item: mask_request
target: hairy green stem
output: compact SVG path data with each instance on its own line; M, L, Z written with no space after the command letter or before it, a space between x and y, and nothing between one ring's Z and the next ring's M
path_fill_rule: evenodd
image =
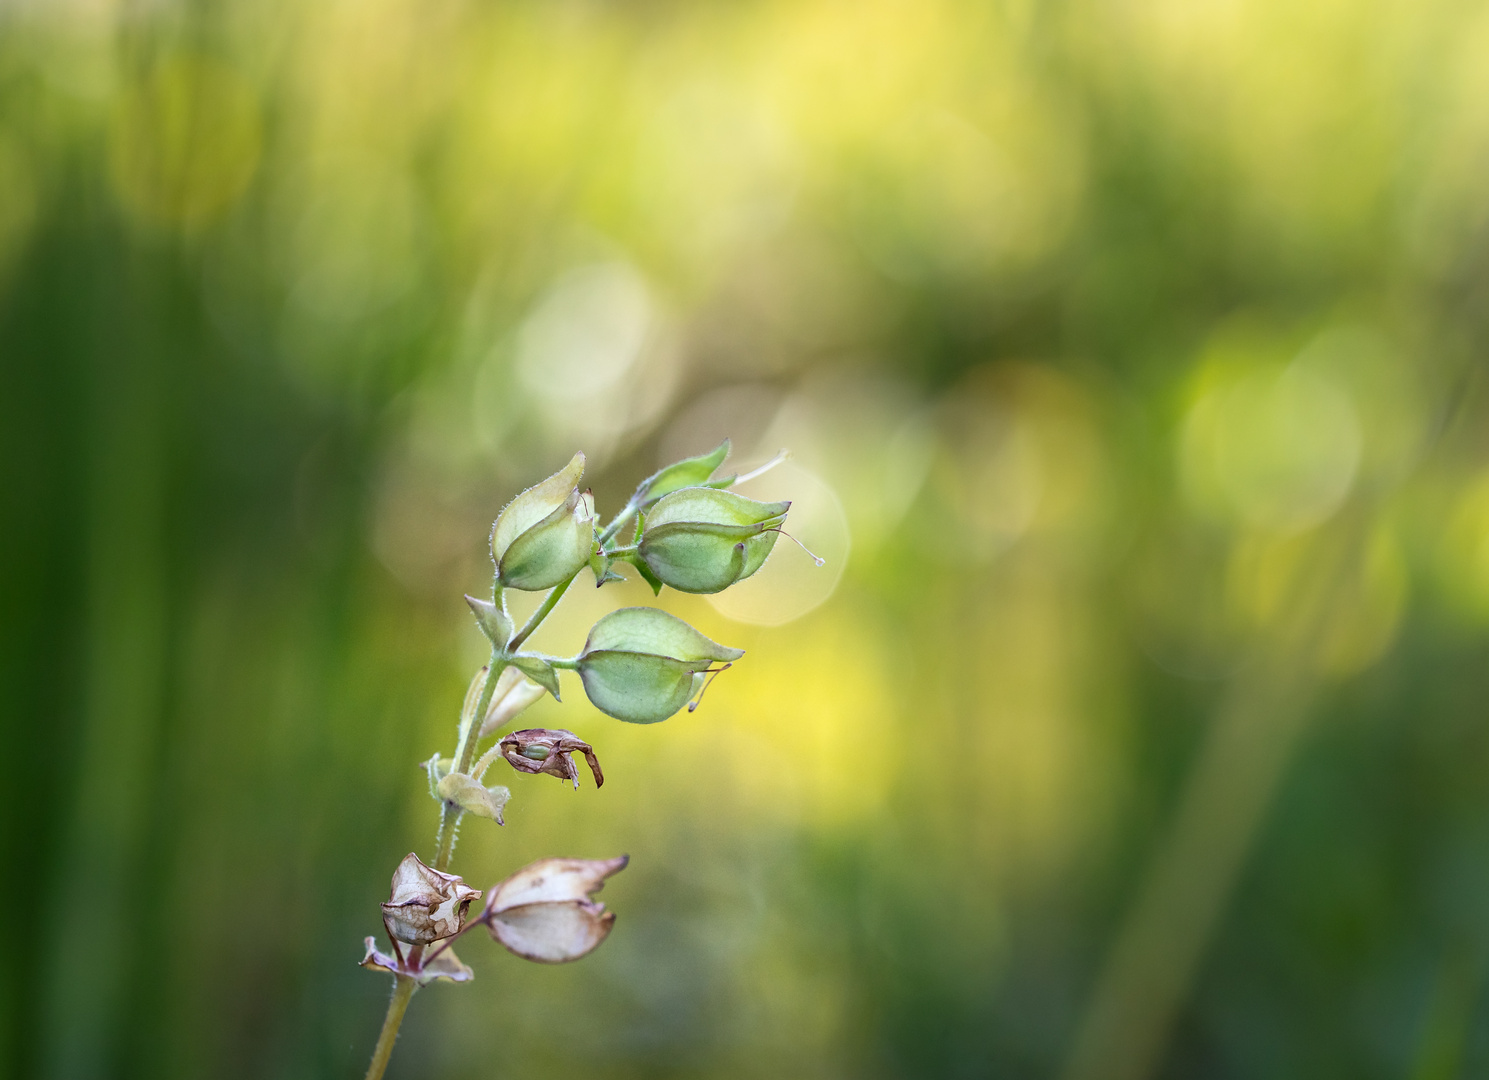
M509 662L494 651L477 704L472 714L462 717L453 771L466 773L470 770L481 727L502 673ZM393 993L366 1080L380 1080L385 1071L401 1024L411 998L418 985L415 978L397 974ZM444 872L452 857L455 837L462 812L455 804L445 801L442 807L434 869ZM507 646L508 651L516 651L552 611L576 577L577 573L551 590L535 613ZM408 963L416 969L424 960L422 947L416 946L409 951ZM430 955L436 955L449 945L447 941ZM500 593L495 593L495 602L500 603Z
M410 1000L418 985L416 980L410 976L398 975L393 993L365 1080L381 1080L387 1067L399 1029Z
M476 709L472 716L463 720L455 753L453 771L468 774L473 760L481 726L498 680L508 664L507 660L494 652ZM457 806L447 801L443 805L438 837L434 869L445 872L451 859L457 829L462 812ZM578 575L577 573L552 589L526 623L507 645L507 652L516 652L552 611Z
M463 773L469 769L481 726L501 675L508 663L493 654L477 705L472 715L463 719L460 729L453 771ZM453 803L446 800L443 804L437 840L434 869L442 872L446 870L452 856L455 837L462 811Z
M620 529L640 508L629 503L600 534L599 539L602 546L616 535Z
M478 781L483 780L485 772L502 754L500 740L489 748L475 763L469 775Z
M520 648L554 608L578 575L578 571L571 577L552 589L539 607L511 640L507 647L509 651L515 651Z
M393 993L366 1080L380 1080L387 1066L397 1034L411 998L418 985L412 977L397 974ZM493 697L495 688L506 663L493 655L476 708L472 714L462 717L458 742L456 771L465 771L469 766L482 721ZM442 806L434 869L444 871L450 861L461 810L446 800ZM414 946L409 951L408 964L416 970L423 961L423 946Z

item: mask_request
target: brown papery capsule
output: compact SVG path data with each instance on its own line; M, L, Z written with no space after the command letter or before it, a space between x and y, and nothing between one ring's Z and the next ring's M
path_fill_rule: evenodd
M555 729L527 729L509 734L498 743L503 756L518 771L531 774L545 773L570 781L578 788L578 773L570 755L574 753L582 753L587 761L598 788L603 785L603 774L592 746L568 731Z
M438 871L422 863L414 853L410 853L400 863L393 876L390 900L381 906L390 934L401 942L424 945L455 935L463 928L470 903L481 896L481 891L468 887L460 877Z

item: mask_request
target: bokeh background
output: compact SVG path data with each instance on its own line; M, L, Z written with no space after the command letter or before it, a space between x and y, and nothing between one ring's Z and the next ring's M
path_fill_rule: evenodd
M457 710L482 645L460 595L487 587L486 529L505 499L584 449L602 511L660 464L731 438L743 468L789 446L794 457L749 490L796 500L790 528L827 566L784 541L756 579L716 600L663 594L666 607L748 654L689 716L635 728L597 714L573 681L529 716L592 740L609 778L603 792L517 776L506 828L467 824L454 867L482 887L540 855L633 856L605 891L618 929L592 958L560 969L525 964L482 939L461 948L478 979L415 999L391 1076L462 1077L1455 1078L1489 1074L1489 396L1489 11L1457 0L742 0L738 3L598 0L9 0L0 7L0 767L7 930L0 982L0 1074L17 1078L359 1077L389 989L356 964L398 859L431 849L437 814L415 763L452 744ZM596 616L649 595L633 582L573 592L535 644L572 653Z

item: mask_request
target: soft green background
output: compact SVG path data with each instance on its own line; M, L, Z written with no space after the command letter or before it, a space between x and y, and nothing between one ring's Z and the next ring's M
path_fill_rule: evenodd
M432 847L436 812L414 763L445 750L481 643L460 596L487 586L484 534L504 499L585 449L602 511L660 463L732 436L745 467L788 445L796 456L751 493L797 499L789 529L830 561L820 570L784 540L759 576L720 603L667 593L666 607L747 654L692 715L637 728L598 715L573 680L530 715L593 741L608 775L603 792L514 775L506 829L468 822L454 865L481 888L543 854L633 857L603 894L620 920L596 955L561 969L525 964L482 939L461 947L478 980L418 996L393 1063L398 1078L1457 1078L1489 1074L1489 397L1489 11L1457 0L694 0L199 0L14 0L0 8L0 693L6 947L0 971L0 1074L18 1078L357 1077L365 1064L389 987L355 965L397 860ZM575 592L535 643L572 652L599 613L648 595L634 583Z

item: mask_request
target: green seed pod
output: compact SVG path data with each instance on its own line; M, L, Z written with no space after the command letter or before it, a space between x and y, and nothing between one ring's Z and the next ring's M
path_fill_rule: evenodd
M654 723L668 718L685 706L694 691L695 677L716 662L730 662L742 656L744 651L723 646L702 635L682 620L656 609L636 607L614 611L596 623L576 664L588 698L602 711L618 719L635 723Z
M717 593L757 572L773 548L790 502L762 503L728 491L693 486L673 492L658 501L646 519L636 556L658 581L680 591L692 593Z
M494 524L491 539L492 554L497 566L497 579L502 586L528 591L547 589L564 582L588 564L594 545L594 516L591 501L576 488L586 461L579 452L564 469L517 496L504 508Z

